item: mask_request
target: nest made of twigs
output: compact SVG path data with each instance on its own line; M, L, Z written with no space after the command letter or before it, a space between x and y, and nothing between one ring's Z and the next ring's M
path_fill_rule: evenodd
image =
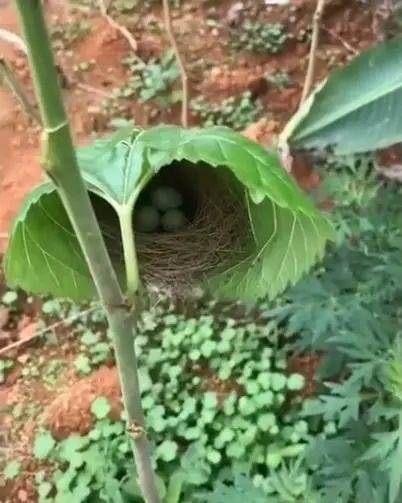
M185 295L209 273L224 267L242 256L244 252L243 241L246 231L247 220L242 193L238 188L229 173L222 173L221 169L192 164L185 162L166 167L151 181L151 188L161 182L179 189L184 198L184 211L189 223L178 231L145 233L135 231L135 241L141 277L146 286L153 287L176 296ZM98 216L109 249L114 257L123 258L123 252L118 222L111 223L110 219L105 219Z

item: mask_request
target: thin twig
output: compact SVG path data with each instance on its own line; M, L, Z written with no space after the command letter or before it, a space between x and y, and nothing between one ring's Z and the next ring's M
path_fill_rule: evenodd
M4 41L13 45L26 54L27 54L27 48L25 43L21 37L20 37L16 34L7 30L0 28L0 40Z
M36 122L36 123L41 124L41 120L39 114L31 103L27 96L25 91L12 70L4 58L0 57L0 76L2 76L8 85L20 104L24 112Z
M355 55L359 54L359 51L353 47L343 38L335 32L324 25L320 27L336 40L340 42L347 50Z
M67 323L70 323L95 310L101 306L97 304L72 316L68 318L54 323L42 329L37 331L33 334L28 337L14 342L0 349L0 355L7 354L10 350L15 349L31 341L36 338L46 334L46 333L55 329Z
M110 98L111 94L104 91L100 89L94 87L88 84L80 82L76 83L76 87L88 93L97 95L104 98Z
M98 0L98 5L102 16L105 18L112 28L121 33L127 41L131 48L134 53L136 53L138 49L138 45L136 41L127 28L121 25L110 16L107 11L109 6L106 6L104 0Z
M319 36L321 20L323 13L325 5L325 0L317 0L317 4L316 9L313 16L313 27L311 43L309 57L308 67L304 84L301 100L301 104L305 101L311 90L313 83L315 75L316 59L316 54L319 40Z
M183 127L188 127L188 101L189 97L188 86L188 77L185 68L184 62L177 43L174 33L171 18L170 8L169 4L169 0L162 0L163 4L164 20L166 32L171 46L175 54L176 59L180 70L182 91L182 110L181 121Z

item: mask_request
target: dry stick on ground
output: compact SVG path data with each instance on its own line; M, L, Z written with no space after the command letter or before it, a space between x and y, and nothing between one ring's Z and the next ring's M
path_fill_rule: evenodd
M321 25L321 28L325 31L336 40L340 42L347 50L355 55L359 55L359 51L350 45L348 42L335 32L324 25Z
M319 35L321 24L321 20L323 13L325 5L325 0L317 0L317 4L316 9L314 13L313 20L313 27L311 43L309 56L308 67L305 80L301 99L300 104L302 104L310 93L314 80L315 74L316 58L317 46L318 48Z
M100 11L102 15L113 28L121 33L125 37L131 48L134 53L137 53L138 46L136 41L127 28L123 26L118 23L109 15L107 11L108 7L105 4L104 0L98 0L98 4Z
M179 66L181 78L182 92L182 109L181 122L183 127L188 127L188 101L189 97L188 88L188 77L185 68L184 62L182 57L174 34L171 17L169 2L169 0L162 0L163 2L164 21L165 27L170 44L175 54L176 59Z
M89 308L78 313L63 320L56 322L37 331L28 337L23 339L20 339L0 349L0 355L3 355L14 349L18 348L22 345L24 345L30 342L36 338L40 337L53 330L67 323L70 323L98 309L99 309L99 303L98 305L94 305Z
M100 89L94 87L88 84L80 82L79 81L76 85L78 89L80 89L90 94L94 94L99 96L103 98L111 98L111 94L104 91Z

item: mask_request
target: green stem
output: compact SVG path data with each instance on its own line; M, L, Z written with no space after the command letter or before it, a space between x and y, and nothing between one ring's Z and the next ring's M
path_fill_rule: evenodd
M139 278L139 273L137 256L135 246L135 239L132 220L132 214L131 207L127 206L124 210L119 213L119 218L122 241L126 276L126 282L127 294L131 297L137 293L140 287Z
M104 306L112 333L124 404L128 415L129 428L132 433L133 449L137 465L139 480L146 503L159 503L159 499L152 468L149 445L145 432L143 411L141 405L136 358L133 340L134 317L132 311L127 307L103 240L90 200L78 167L69 127L58 84L57 74L40 0L15 0L28 47L32 73L42 118L47 149L45 163L45 169L56 186L70 218L83 250L99 295Z

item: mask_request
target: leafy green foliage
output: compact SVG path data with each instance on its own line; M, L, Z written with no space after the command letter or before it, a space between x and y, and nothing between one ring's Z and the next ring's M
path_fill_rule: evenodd
M237 255L203 283L219 297L227 299L254 299L268 295L272 298L303 275L323 254L326 241L332 238L332 231L326 219L322 217L282 168L276 155L226 128L184 129L173 126L163 126L139 132L124 128L108 138L98 141L93 145L79 149L78 157L82 173L89 190L108 202L119 218L127 218L142 188L159 169L175 161L186 160L193 163L204 162L212 168L225 168L231 171L241 191L245 191L244 206L249 218L249 234L242 260ZM17 285L33 292L50 293L78 300L92 299L94 295L94 287L89 271L66 213L53 185L47 183L35 190L26 200L15 222L5 264L6 277L11 285ZM121 270L121 264L116 264L117 271Z
M326 421L323 431L329 438L317 435L309 445L306 465L312 470L311 486L318 494L320 503L334 502L347 503L370 501L381 503L400 501L402 496L400 460L401 440L401 419L400 415L402 372L400 361L401 334L394 329L401 323L402 277L402 257L400 188L382 183L369 173L373 166L369 159L360 159L354 167L344 161L331 166L334 172L327 177L326 190L332 190L335 203L339 203L332 217L336 227L338 244L326 258L321 269L288 292L287 302L269 312L283 328L299 350L323 352L319 374L324 383L320 396L305 403L305 415L320 424Z
M34 454L40 459L45 459L56 464L56 468L50 476L40 473L36 480L41 503L49 503L55 501L88 501L89 496L96 501L123 501L123 495L129 496L138 489L133 476L135 472L134 462L129 454L130 448L127 436L123 434L124 430L123 422L111 423L109 419L103 418L97 421L91 431L85 436L73 435L58 443L47 433L43 433L35 440L35 446L42 448L34 450ZM104 400L93 403L93 409L102 416L106 409ZM124 478L119 477L120 472L127 474Z
M70 22L65 22L52 25L51 34L52 43L53 47L57 50L64 50L69 48L79 39L85 36L90 33L91 27L90 23L85 20L74 20Z
M242 503L246 501L250 503L266 503L266 494L255 487L249 478L242 474L236 474L233 481L229 481L229 483L219 482L216 485L212 494L208 495L208 498L204 501L211 503Z
M3 475L5 480L12 480L18 477L20 473L21 469L21 465L19 461L14 460L9 462L8 462L5 468L4 469Z
M118 94L120 97L129 98L137 94L142 102L146 102L155 98L160 106L166 106L174 104L181 100L181 91L176 91L172 89L173 85L176 81L180 73L173 50L169 49L164 52L160 59L155 59L145 62L133 56L128 56L123 62L130 70L132 74L127 83L119 90Z
M112 347L110 333L106 339L101 333L86 329L80 337L80 351L74 361L74 365L78 371L83 374L89 374L100 365L107 362L107 360L111 357Z
M149 432L157 444L156 457L161 462L171 461L182 454L184 449L196 445L199 463L208 475L217 467L233 467L249 452L247 464L250 471L269 464L269 457L275 454L276 466L280 465L286 458L299 455L308 436L308 424L297 419L297 407L289 398L291 389L304 387L302 377L296 374L286 375L286 353L274 349L267 342L274 344L277 334L268 327L247 321L241 321L210 314L188 319L182 315L156 308L154 314L145 313L136 341L140 365L140 382L142 390L142 400ZM287 412L285 418L281 415L285 407Z
M54 439L51 434L45 431L43 431L38 433L34 441L33 453L36 458L40 460L47 459L55 445L56 445L56 441Z
M158 0L116 0L110 7L110 11L116 15L127 14L132 14L134 8L138 11L139 8L144 7L148 9L158 3ZM182 0L172 0L172 7L177 8L180 6Z
M289 75L286 71L275 71L277 72L267 75L266 78L267 82L276 87L280 89L286 88L290 86L292 83L292 81Z
M331 146L338 154L367 152L386 147L400 142L402 138L402 124L398 110L398 104L402 99L402 74L400 62L402 42L399 38L390 42L379 45L363 53L343 69L335 72L310 98L300 112L293 117L287 127L286 135L291 145L296 147L324 149ZM371 135L366 135L369 128Z
M231 47L236 50L244 50L260 54L265 54L269 53L274 54L281 52L287 39L285 28L282 24L276 23L278 24L261 23L257 21L245 20L240 29L240 30L233 31L230 43Z
M104 397L97 397L94 402L93 402L91 407L91 411L96 418L98 419L102 419L106 418L111 410L111 408L109 404L107 399Z
M143 313L135 342L139 360L140 384L148 434L153 445L154 463L165 484L158 482L167 502L177 503L177 494L183 495L183 501L209 501L211 481L217 479L216 495L230 491L229 471L241 470L251 477L247 483L244 476L235 478L235 485L253 488L253 493L279 495L284 491L275 479L293 471L293 461L299 458L310 438L310 426L300 415L301 403L294 393L305 385L302 376L287 371L287 350L278 348L278 332L272 325L244 311L232 318L230 314L232 307L200 302L198 316L194 317L177 312L166 300L158 305ZM97 397L91 406L95 424L88 435L81 437L74 435L58 443L49 433L40 429L34 443L34 455L40 460L54 463L55 468L51 474L38 480L38 490L44 494L44 503L71 498L91 498L97 501L113 501L112 493L128 502L141 501L133 472L131 452L123 421L112 422L109 418L111 407L105 397ZM86 331L81 337L92 344L94 333ZM303 481L294 486L295 502Z
M258 100L254 99L249 91L245 91L240 97L229 97L218 103L209 102L202 96L196 98L191 101L191 110L201 120L203 127L210 127L215 125L222 126L227 126L232 128L236 131L241 131L260 117L262 113L262 105Z

